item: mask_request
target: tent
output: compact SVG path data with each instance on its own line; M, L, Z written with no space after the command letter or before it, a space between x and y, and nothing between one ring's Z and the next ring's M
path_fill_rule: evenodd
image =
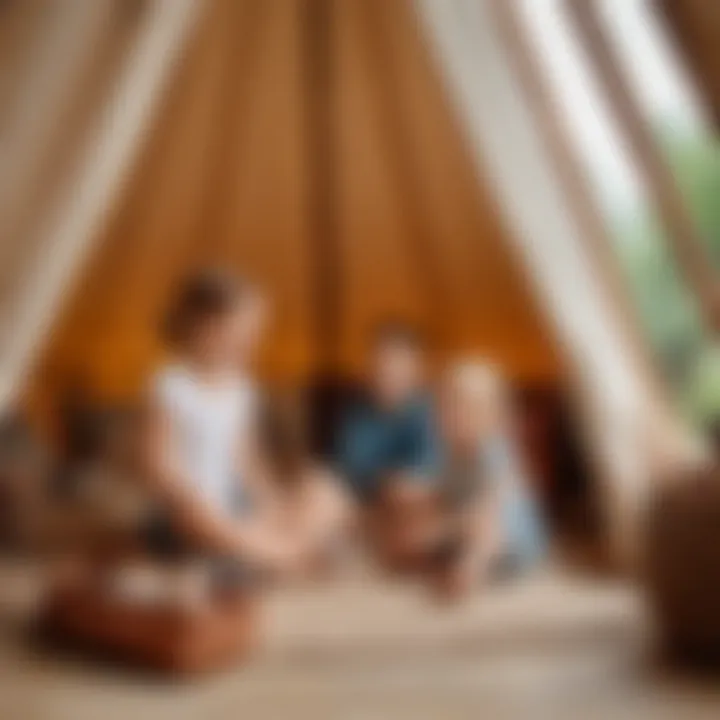
M0 43L0 98L3 109L5 158L0 173L0 401L5 407L19 398L41 407L50 404L66 379L81 373L97 391L111 398L135 394L162 353L155 331L174 283L190 268L203 263L224 263L262 282L272 293L276 321L261 369L271 382L302 383L319 374L353 375L361 366L366 331L381 316L404 317L426 330L440 356L473 352L491 355L518 382L571 386L585 436L613 508L627 508L649 480L651 445L686 447L687 432L664 395L635 325L595 213L578 193L578 177L562 147L562 134L540 100L524 32L511 3L464 0L160 0L69 2L30 1L0 7L9 41Z

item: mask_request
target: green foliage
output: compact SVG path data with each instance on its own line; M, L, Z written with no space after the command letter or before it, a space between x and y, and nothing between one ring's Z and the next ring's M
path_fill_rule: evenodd
M703 423L718 419L720 415L720 351L712 346L701 324L693 298L682 280L657 215L646 205L616 220L614 231L617 247L648 337L690 417ZM720 143L713 137L684 135L669 126L659 134L679 187L715 262L720 266Z
M720 347L704 348L699 354L692 370L687 377L683 399L685 408L690 418L702 425L707 426L717 423L720 406Z

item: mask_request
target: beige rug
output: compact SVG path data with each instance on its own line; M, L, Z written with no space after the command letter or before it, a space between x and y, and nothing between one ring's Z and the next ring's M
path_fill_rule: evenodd
M654 665L649 629L640 599L629 585L576 577L556 571L508 586L481 590L472 601L458 608L438 608L415 588L368 577L353 577L331 586L286 590L267 601L267 642L257 659L246 666L189 684L155 681L86 660L56 656L33 647L18 630L31 609L37 585L36 572L18 564L0 567L0 719L5 720L210 720L230 718L271 719L411 720L469 718L667 718L671 720L720 719L720 697L708 681L699 684L667 674Z

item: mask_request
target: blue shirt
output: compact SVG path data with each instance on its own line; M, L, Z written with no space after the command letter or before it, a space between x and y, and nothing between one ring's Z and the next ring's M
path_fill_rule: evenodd
M416 477L431 477L435 462L436 436L431 405L424 397L415 397L397 408L388 410L368 401L361 402L351 407L342 421L337 451L337 459L341 473L356 496L363 500L372 500L388 476L399 471L409 471Z

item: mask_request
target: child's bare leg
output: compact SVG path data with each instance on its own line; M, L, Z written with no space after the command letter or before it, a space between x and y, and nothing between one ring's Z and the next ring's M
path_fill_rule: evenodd
M305 552L298 542L297 534L288 525L284 514L274 507L272 512L255 513L251 518L245 517L240 520L241 531L247 540L242 547L237 549L233 556L239 562L248 564L267 577L274 579L289 577L297 573Z
M287 526L295 535L296 541L305 551L304 565L307 572L314 573L318 570L327 570L334 559L331 554L339 547L337 541L345 536L354 525L354 509L332 477L321 468L315 472L309 473L296 493L289 497L286 505L287 519Z
M335 482L324 473L320 472L308 478L306 491L303 495L300 516L310 543L322 543L331 538L338 532L344 530L353 522L353 509L349 501L341 492Z
M457 519L455 525L457 542L453 553L449 554L444 565L441 565L436 573L432 583L438 596L446 600L456 601L467 597L489 578L503 552L504 542L500 529L491 513L475 511Z

